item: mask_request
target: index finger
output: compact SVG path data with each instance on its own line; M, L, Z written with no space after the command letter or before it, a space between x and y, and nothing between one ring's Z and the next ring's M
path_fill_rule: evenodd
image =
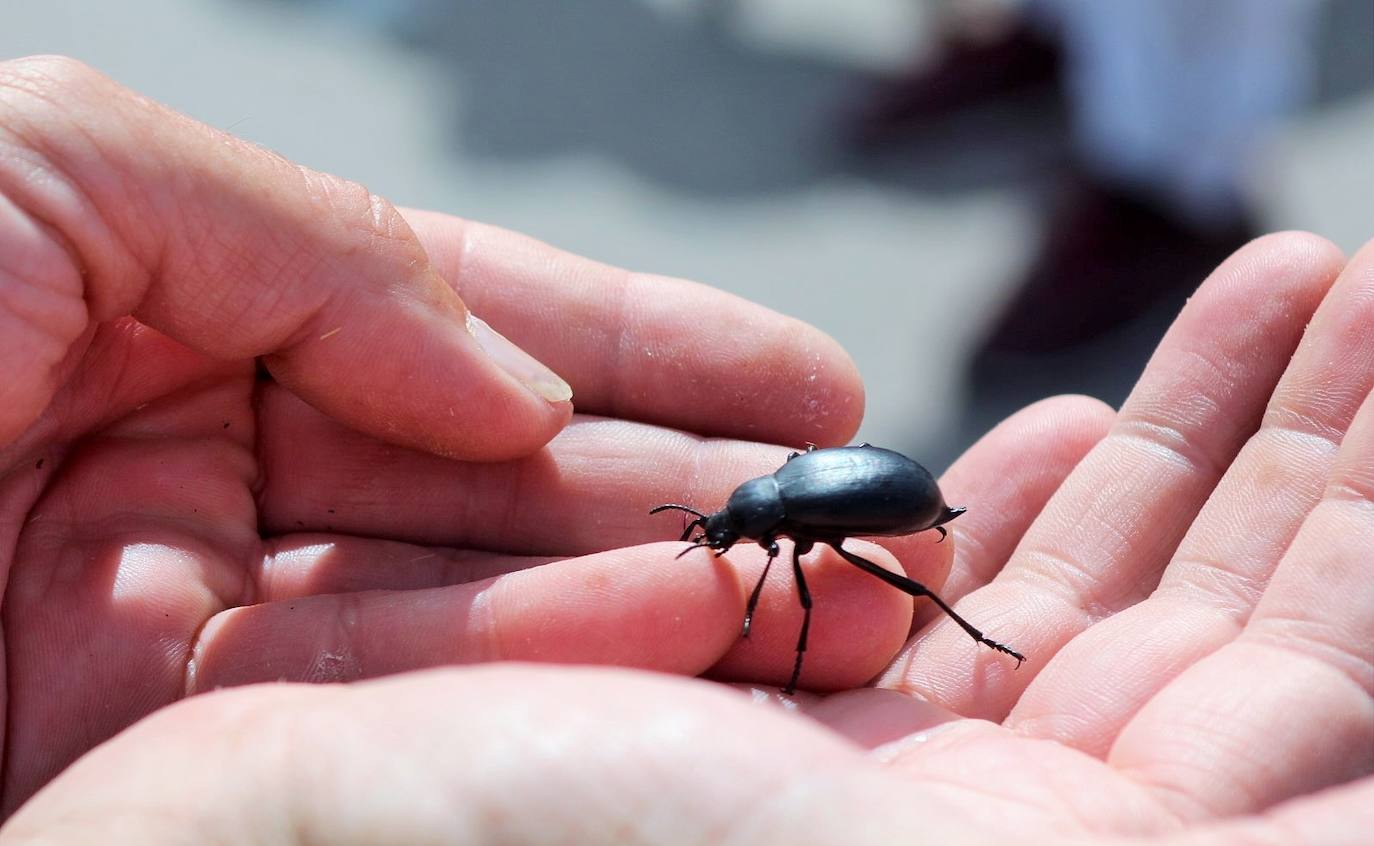
M435 266L477 314L572 383L579 412L640 421L712 435L800 446L808 442L824 446L848 443L863 415L863 387L855 365L836 341L814 327L718 289L685 280L628 271L570 254L514 232L433 212L403 210Z

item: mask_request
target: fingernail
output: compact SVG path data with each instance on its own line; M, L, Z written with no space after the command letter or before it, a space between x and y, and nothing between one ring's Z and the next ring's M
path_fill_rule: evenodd
M571 386L546 366L510 341L470 312L467 317L467 329L485 353L502 369L549 402L568 402L572 396Z

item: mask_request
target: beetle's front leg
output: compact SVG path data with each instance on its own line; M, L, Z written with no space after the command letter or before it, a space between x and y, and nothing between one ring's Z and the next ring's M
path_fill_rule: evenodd
M748 600L742 630L742 637L747 638L750 632L753 616L760 598L763 585L774 560L779 554L779 548L775 538L764 538L759 541L760 546L768 551L768 558L764 568Z

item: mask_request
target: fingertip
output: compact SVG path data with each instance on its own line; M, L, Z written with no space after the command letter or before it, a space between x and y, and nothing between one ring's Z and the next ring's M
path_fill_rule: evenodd
M1081 455L1103 438L1111 428L1116 416L1116 410L1104 401L1087 395L1065 394L1046 398L1031 404L1020 410L1002 424L1008 427L1007 435L1026 441L1045 440L1058 444L1065 453Z
M497 461L518 458L537 452L565 427L572 415L571 390L553 372L467 312L465 305L436 275L414 284L431 289L428 296L348 299L314 319L298 343L263 359L277 380L318 409L362 431L387 441L460 460Z
M1261 236L1239 248L1210 275L1170 331L1191 319L1205 322L1213 319L1216 311L1243 309L1253 311L1261 305L1311 312L1345 265L1347 260L1340 248L1321 236L1301 231L1282 231ZM1256 296L1265 298L1257 303Z
M1347 261L1342 249L1330 240L1311 232L1296 230L1286 230L1259 236L1240 248L1235 255L1245 254L1271 261L1299 264L1337 272Z
M745 601L736 574L726 561L704 552L674 560L682 545L675 542L660 542L588 555L510 574L495 581L487 599L492 629L493 658L562 663L599 663L690 675L698 675L720 659L737 639ZM550 622L558 621L554 632Z

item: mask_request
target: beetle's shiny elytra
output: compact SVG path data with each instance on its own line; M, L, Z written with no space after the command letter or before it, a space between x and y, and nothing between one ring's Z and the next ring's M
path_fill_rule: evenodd
M722 509L709 515L684 505L669 503L652 508L650 515L673 508L695 515L681 536L693 543L677 557L704 546L721 555L742 539L755 541L768 552L768 561L748 600L741 636L747 637L768 570L779 553L777 539L784 536L793 540L793 572L804 614L793 672L784 693L795 693L807 644L812 603L799 560L819 542L830 546L846 561L914 597L928 597L977 642L1016 658L1018 668L1025 657L1007 646L987 638L934 593L916 581L890 571L841 547L846 538L859 536L901 536L935 528L943 540L947 533L943 525L963 513L965 508L949 508L933 476L918 463L894 451L864 445L820 450L810 444L806 453L792 453L777 472L744 482L733 492ZM690 536L700 526L701 534Z

